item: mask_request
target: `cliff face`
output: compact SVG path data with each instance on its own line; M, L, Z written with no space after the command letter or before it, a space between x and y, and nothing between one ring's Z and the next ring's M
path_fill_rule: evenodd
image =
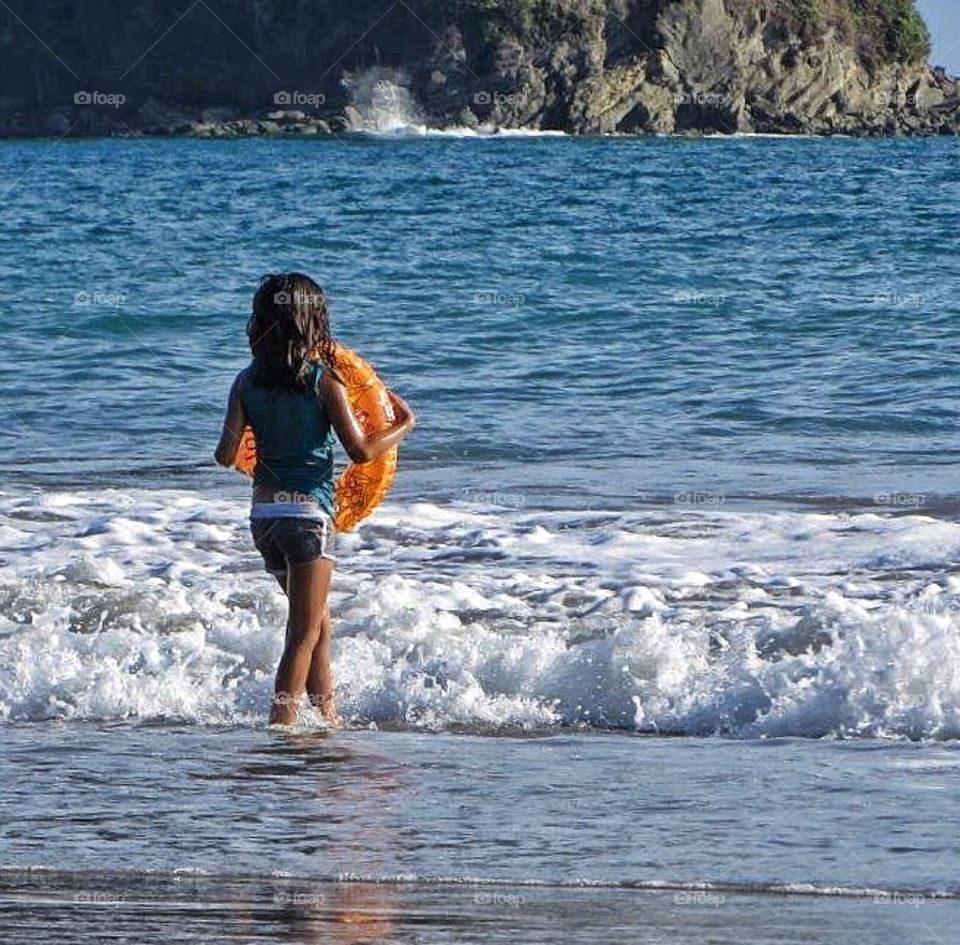
M10 0L0 8L0 134L182 132L204 134L314 132L361 124L386 92L429 124L551 127L576 133L703 131L883 134L956 132L960 127L960 87L923 64L924 31L908 0L501 0L396 0L200 0L184 12L160 0L129 0L119 12L102 0Z

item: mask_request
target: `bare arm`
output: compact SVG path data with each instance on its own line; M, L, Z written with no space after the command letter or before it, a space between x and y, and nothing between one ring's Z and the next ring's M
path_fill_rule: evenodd
M321 399L337 435L352 462L359 463L371 461L399 444L414 427L416 419L412 410L401 397L391 391L390 396L397 414L396 424L385 431L368 437L352 412L348 399L346 386L328 371L324 373L321 383Z
M239 384L243 371L235 380L231 388L220 440L214 454L217 463L228 468L234 465L244 430L247 425L247 418L238 394Z

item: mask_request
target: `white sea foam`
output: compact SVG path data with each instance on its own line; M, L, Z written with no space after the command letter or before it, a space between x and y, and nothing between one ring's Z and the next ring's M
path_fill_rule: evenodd
M350 97L353 110L350 131L382 137L466 137L474 138L519 137L567 137L564 131L527 128L507 128L492 124L481 124L476 127L457 126L435 127L427 124L422 109L410 90L408 77L401 71L376 67L344 78L344 84Z
M388 505L356 533L342 537L334 598L336 670L343 713L350 720L426 727L585 724L664 732L816 736L830 734L951 738L960 737L960 581L947 575L960 550L960 525L921 516L653 510L640 514L512 511L481 506ZM165 718L213 723L264 724L272 674L280 654L285 602L251 548L242 503L182 492L45 492L0 500L0 717L10 720L61 718Z
M350 96L354 112L352 130L392 135L416 128L422 123L421 111L408 86L406 78L401 71L378 68L374 68L344 78L343 82Z
M462 126L433 127L420 122L405 122L401 121L378 127L374 124L361 124L349 130L379 137L419 137L464 138L490 140L512 138L565 138L570 136L564 131L530 128L511 128L488 124L480 125L474 128Z

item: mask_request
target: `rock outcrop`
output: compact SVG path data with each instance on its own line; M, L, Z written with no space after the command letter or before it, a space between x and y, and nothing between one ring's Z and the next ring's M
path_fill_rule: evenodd
M102 0L10 0L0 7L0 135L73 134L313 135L355 127L396 127L407 121L443 126L531 127L581 133L762 132L873 135L952 134L960 130L960 85L925 63L925 32L909 0L423 0L199 0L184 11L158 0L130 0L118 9Z

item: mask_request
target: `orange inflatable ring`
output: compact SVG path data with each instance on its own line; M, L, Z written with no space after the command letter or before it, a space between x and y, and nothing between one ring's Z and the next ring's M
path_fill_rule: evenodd
M335 528L340 532L350 531L380 504L392 485L396 471L398 450L394 448L379 457L366 463L350 463L337 481ZM381 432L395 422L395 413L385 385L368 362L350 348L337 344L336 349L336 369L346 386L350 405L360 425L368 436ZM253 430L248 426L244 431L233 468L252 477L256 464L256 443Z

